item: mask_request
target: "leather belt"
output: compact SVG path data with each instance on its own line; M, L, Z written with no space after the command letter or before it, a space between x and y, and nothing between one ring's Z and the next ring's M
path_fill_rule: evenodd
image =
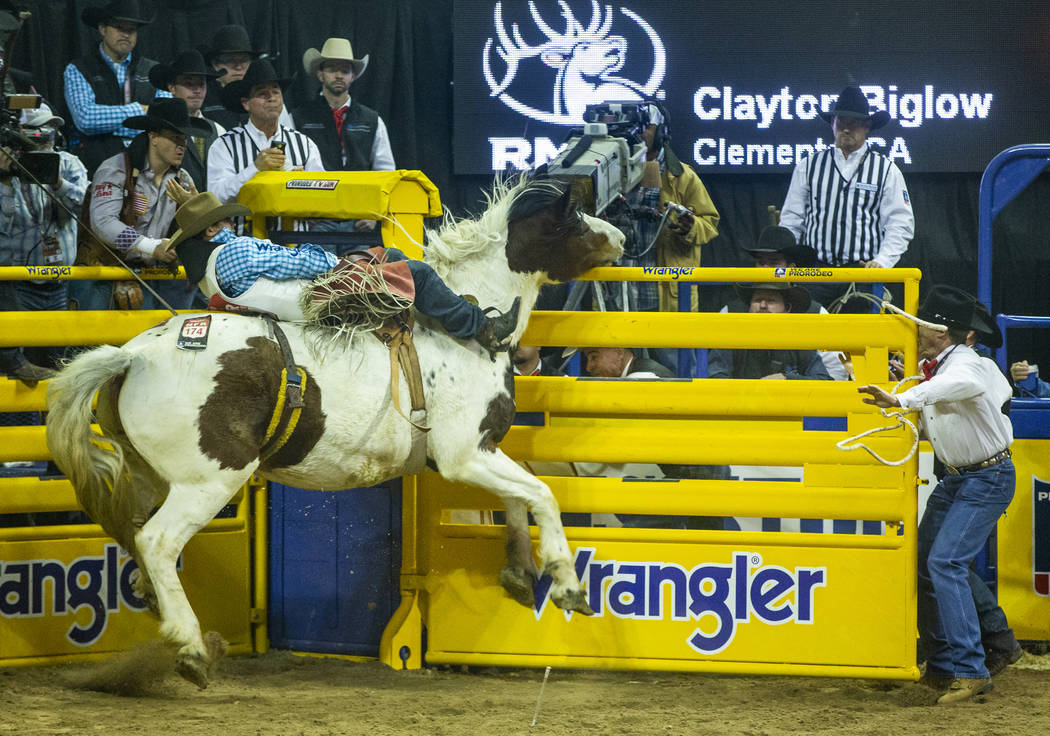
M1012 456L1012 451L1008 448L984 461L967 466L958 467L945 464L945 468L949 474L956 475L966 472L971 472L985 469L1000 463L1008 459Z

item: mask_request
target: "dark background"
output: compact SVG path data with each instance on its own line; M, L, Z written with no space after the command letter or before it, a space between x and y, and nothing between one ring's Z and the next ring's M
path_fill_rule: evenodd
M349 37L357 55L371 54L367 72L352 88L353 96L378 110L389 128L397 166L424 171L440 189L445 207L458 215L480 210L481 191L492 182L489 175L461 176L453 175L453 63L454 57L453 0L330 0L326 2L286 0L170 0L152 5L157 20L140 31L137 53L166 62L180 49L206 45L216 27L228 23L245 24L258 46L281 53L275 63L279 73L298 75L285 100L290 109L318 91L316 81L303 78L301 58L307 47L320 47L328 36ZM1014 55L1013 45L1023 44L1028 53L1039 49L1031 38L1011 38L989 31L1013 4L987 4L991 15L976 27L942 23L935 14L923 25L910 10L911 25L892 20L906 3L884 2L856 17L890 19L857 27L845 38L827 38L815 20L840 12L856 13L857 9L837 9L824 0L793 3L788 17L781 2L734 3L764 17L770 33L763 38L784 38L776 29L814 27L811 45L862 60L880 58L878 34L905 34L910 43L921 46L930 29L936 29L937 45L923 51L942 53L956 33L959 44L944 64L967 64L967 51L975 47L979 59ZM980 173L906 173L915 213L916 235L898 266L922 268L924 289L934 282L950 283L976 293L977 203ZM992 310L1012 314L1047 315L1050 277L1050 176L1043 175L1007 207L996 220ZM59 114L65 115L61 83L63 69L71 59L98 45L97 33L80 22L80 11L89 4L83 0L23 0L18 4L33 12L13 56L13 66L32 71L36 84ZM721 215L720 235L703 249L704 266L749 265L741 247L752 244L768 221L767 204L781 206L790 174L704 174L703 178ZM1036 360L1050 373L1049 332L1011 331L1010 360ZM682 12L703 14L713 32L745 53L761 40L731 34L726 21L714 15L714 6L679 3ZM1046 104L1046 90L1034 82L1029 90L1032 111ZM715 289L707 289L704 306L717 309L722 302ZM538 0L547 17L557 17L557 3ZM1038 39L1044 56L1050 55L1050 36ZM1046 130L1048 121L1039 113L1036 124ZM689 150L678 151L688 161Z

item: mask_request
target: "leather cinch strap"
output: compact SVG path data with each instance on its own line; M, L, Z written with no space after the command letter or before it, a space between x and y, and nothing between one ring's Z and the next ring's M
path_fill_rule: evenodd
M425 409L425 399L423 391L421 372L412 337L411 324L401 319L389 321L376 331L377 336L385 343L390 351L392 401L396 411L415 428L423 432L429 432L430 428L416 423L401 410L399 397L400 381L399 372L403 373L408 384L412 411L420 411Z

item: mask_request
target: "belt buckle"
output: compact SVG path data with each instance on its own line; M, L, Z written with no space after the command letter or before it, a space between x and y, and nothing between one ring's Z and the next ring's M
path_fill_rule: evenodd
M954 466L948 465L946 463L945 468L950 475L961 475L960 470Z

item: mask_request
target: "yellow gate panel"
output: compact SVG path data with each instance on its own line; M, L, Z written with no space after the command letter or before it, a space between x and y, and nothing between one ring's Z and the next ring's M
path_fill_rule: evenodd
M0 542L0 660L4 665L38 663L52 658L115 652L158 637L158 621L132 592L131 575L138 566L111 538L99 537ZM230 532L210 532L196 535L187 545L181 558L182 578L189 600L200 617L202 631L216 630L229 642L231 653L251 653L249 562L249 540L243 530Z
M1050 439L1020 439L1011 446L1016 472L1016 487L1014 499L998 526L998 598L1018 639L1039 640L1050 640L1050 596L1038 594L1035 584L1035 575L1039 572L1050 575L1050 570L1036 570L1034 552L1036 544L1050 545L1050 529L1038 529L1035 524L1034 511L1037 503L1050 505L1050 497L1038 497L1039 493L1050 493Z
M432 609L457 612L456 616L428 618L428 663L465 662L475 653L496 665L560 663L566 666L602 666L627 669L663 669L769 673L769 662L790 662L797 673L842 675L847 667L851 676L914 679L914 612L899 591L908 566L902 555L884 550L742 544L696 544L571 541L578 573L586 585L594 617L562 612L546 596L530 611L508 598L497 583L502 550L499 539L447 538L433 550L434 567L444 573L428 577L425 588Z

